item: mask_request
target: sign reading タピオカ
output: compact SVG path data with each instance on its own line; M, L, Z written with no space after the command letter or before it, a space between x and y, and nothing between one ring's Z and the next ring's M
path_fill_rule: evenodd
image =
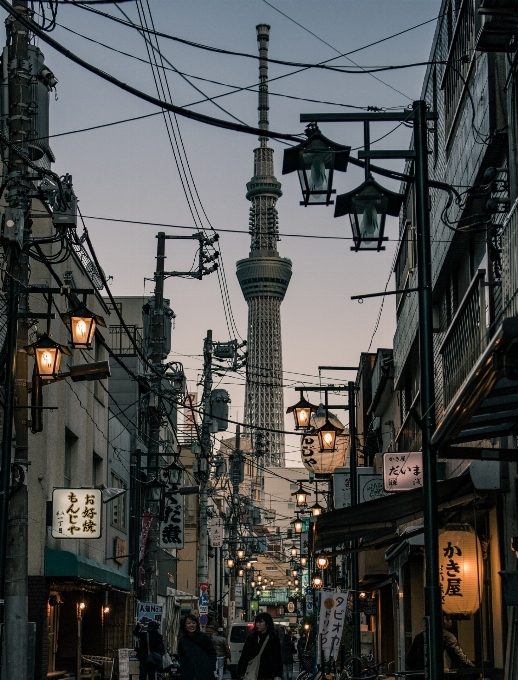
M95 539L101 537L102 519L102 501L101 490L84 488L80 489L60 488L53 490L52 505L52 534L53 538Z

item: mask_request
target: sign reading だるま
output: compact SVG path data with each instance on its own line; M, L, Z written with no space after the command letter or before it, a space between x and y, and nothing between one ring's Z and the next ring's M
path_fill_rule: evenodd
M101 537L102 517L102 502L101 489L79 489L61 488L53 490L52 505L52 537L57 538L93 539Z

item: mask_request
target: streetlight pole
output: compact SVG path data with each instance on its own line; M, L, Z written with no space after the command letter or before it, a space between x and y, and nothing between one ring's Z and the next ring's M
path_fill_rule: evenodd
M416 156L415 163L416 223L418 259L419 336L421 383L421 414L423 469L424 534L426 556L425 613L429 639L429 651L427 669L429 680L440 677L443 670L441 592L439 578L436 457L431 445L431 440L435 423L434 410L433 320L432 305L432 281L428 162L427 135L427 103L421 100L413 103L414 143Z
M351 555L352 614L352 620L353 672L353 676L359 677L361 670L361 645L360 626L359 595L358 591L359 585L359 575L358 552L354 549ZM349 381L347 385L348 389L349 433L349 456L350 472L351 506L356 506L358 502L357 450L356 443L356 387L355 382ZM351 546L353 549L357 547L357 541L353 541Z
M436 457L431 442L434 425L434 390L431 243L429 208L429 195L430 183L428 170L427 119L437 119L437 113L427 111L427 102L420 100L413 103L412 111L372 112L360 114L334 113L315 114L309 113L300 115L300 121L312 124L319 122L364 122L365 148L357 157L365 159L365 169L374 172L369 159L396 158L415 160L416 227L418 260L419 339L420 357L420 386L422 418L423 487L424 528L426 563L425 588L425 624L426 640L425 679L434 680L442 676L442 639L441 592L439 578ZM370 151L369 122L392 121L411 121L414 127L414 149L386 151ZM382 216L375 250L381 250L385 214L398 214L397 201L401 201L401 196L377 186L376 190L380 198L392 204ZM356 191L337 197L337 205L342 197L342 204L337 216L361 209ZM295 152L300 156L298 163L286 163L285 173L298 169L306 173L303 161L307 142L289 150L292 162ZM364 239L368 245L374 238L355 234L356 251L360 248ZM449 190L448 184L434 181L432 186ZM331 196L332 188L330 180L326 195ZM331 152L335 146L333 142L327 141ZM368 296L386 296L386 292ZM354 161L358 166L362 161Z

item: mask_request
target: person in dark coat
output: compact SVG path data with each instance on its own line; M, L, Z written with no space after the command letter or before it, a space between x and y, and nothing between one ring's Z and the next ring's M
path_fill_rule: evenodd
M162 635L159 632L159 623L153 620L138 622L132 634L137 638L136 654L139 661L139 680L155 680L158 666L147 662L150 652L155 652L161 655L165 652L165 648Z
M473 668L474 664L466 655L461 648L456 637L450 630L453 624L452 618L447 614L443 612L443 649L447 653L451 668L455 669L460 668ZM422 680L425 661L425 632L421 631L415 637L408 651L406 659L406 664L407 670L421 671L421 675L408 675L406 680Z
M253 629L246 639L237 668L238 677L244 677L249 663L262 650L259 667L258 680L281 680L283 675L283 660L280 640L275 630L272 617L267 613L259 613L255 619L255 625Z
M201 632L199 622L196 616L192 614L187 614L181 622L180 630L181 636L178 642L178 652L180 664L180 676L182 680L214 680L215 676L217 657L214 645L210 637L205 633Z
M294 656L297 652L294 641L292 632L287 630L282 639L281 648L284 673L284 680L292 680L293 670Z

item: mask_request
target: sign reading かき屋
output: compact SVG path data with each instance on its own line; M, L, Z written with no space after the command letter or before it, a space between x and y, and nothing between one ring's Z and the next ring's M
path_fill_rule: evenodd
M92 539L101 537L102 515L101 489L79 489L61 488L53 490L52 505L52 537L57 538Z
M383 454L383 482L384 490L388 492L405 491L424 486L423 485L422 452L416 452L396 453L391 452Z

